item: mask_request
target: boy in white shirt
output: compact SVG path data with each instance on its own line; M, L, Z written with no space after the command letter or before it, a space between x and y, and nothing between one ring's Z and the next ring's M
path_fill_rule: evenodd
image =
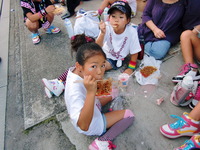
M136 29L134 28L129 24L131 19L131 9L127 2L121 1L117 1L112 4L108 12L109 16L109 22L105 22L105 24L102 20L100 24L100 29L101 31L96 41L96 43L100 45L103 49L106 54L107 59L106 66L106 70L115 69L117 69L122 66L122 63L125 58L126 57L130 54L131 55L131 59L129 63L128 68L123 72L130 75L134 70L136 66L136 62L137 60L138 54L141 50L141 48L139 42L138 35Z

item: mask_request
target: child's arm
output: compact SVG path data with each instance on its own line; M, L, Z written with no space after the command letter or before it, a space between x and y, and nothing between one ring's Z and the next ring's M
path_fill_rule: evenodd
M95 100L95 96L97 89L97 83L94 78L91 77L93 76L85 76L84 79L84 85L87 90L87 92L85 102L83 107L80 113L80 114L77 124L81 130L86 131L89 129L90 123L91 123L94 111Z
M135 70L137 58L138 57L138 53L134 54L132 54L131 57L131 59L129 63L128 68L123 72L129 74L130 76L131 72L132 74L134 70Z
M99 23L100 30L101 30L99 35L96 40L96 43L102 47L103 45L104 38L106 31L106 25L101 19L100 25Z

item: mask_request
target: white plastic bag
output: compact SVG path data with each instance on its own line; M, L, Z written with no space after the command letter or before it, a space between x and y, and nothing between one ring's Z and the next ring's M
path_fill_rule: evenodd
M141 85L151 84L155 84L154 85L158 83L158 79L160 78L160 66L162 62L163 61L157 60L153 57L151 56L144 55L144 57L141 63L140 67L141 67L135 74L137 82ZM149 76L145 78L141 73L140 70L141 69L146 66L152 66L156 68L157 70L154 72Z
M121 96L119 96L114 99L113 100L111 103L109 111L122 110L124 109L124 104L125 98Z
M75 35L79 34L83 34L83 33L87 36L89 36L95 38L98 36L100 31L99 26L99 20L97 11L86 11L85 13L81 14L79 13L77 16L77 18L75 22L74 29L74 33Z

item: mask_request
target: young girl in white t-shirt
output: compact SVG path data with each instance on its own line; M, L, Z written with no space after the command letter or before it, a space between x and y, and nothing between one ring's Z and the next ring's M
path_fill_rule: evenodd
M111 142L115 137L121 133L131 125L134 119L134 115L130 109L113 111L103 114L101 111L101 107L111 101L113 97L102 97L98 99L95 95L97 91L97 80L102 80L105 72L106 56L102 49L98 44L94 43L86 43L78 48L76 56L76 60L75 67L71 67L68 72L68 75L66 80L65 91L64 95L67 108L71 121L76 130L80 133L87 135L100 135L89 146L89 150L99 150L108 149L110 150L115 147Z
M102 46L104 52L105 52L107 59L106 66L106 70L113 69L117 69L122 66L122 63L125 58L126 57L130 54L131 55L131 59L129 63L128 68L123 72L130 75L132 73L136 66L136 62L137 60L138 54L141 50L141 48L139 42L138 35L136 29L132 27L129 23L130 23L131 15L131 9L128 3L122 1L118 1L113 3L108 11L109 17L109 22L105 22L105 24L102 20L100 23L100 33L97 39L96 38L96 43Z

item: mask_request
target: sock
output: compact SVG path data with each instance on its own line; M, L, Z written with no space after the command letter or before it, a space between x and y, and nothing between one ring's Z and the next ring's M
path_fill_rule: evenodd
M131 114L130 112L132 111L128 110L126 114L126 111L124 117L128 117L126 118L125 118L119 121L112 126L105 134L98 138L101 141L111 141L121 133L124 131L133 123L134 119L133 113ZM128 116L129 113L132 116Z
M103 10L99 9L98 8L98 13L100 16L103 12Z
M58 80L62 80L63 83L65 83L67 75L68 75L68 70L69 72L68 68L66 71L61 74L58 78Z

